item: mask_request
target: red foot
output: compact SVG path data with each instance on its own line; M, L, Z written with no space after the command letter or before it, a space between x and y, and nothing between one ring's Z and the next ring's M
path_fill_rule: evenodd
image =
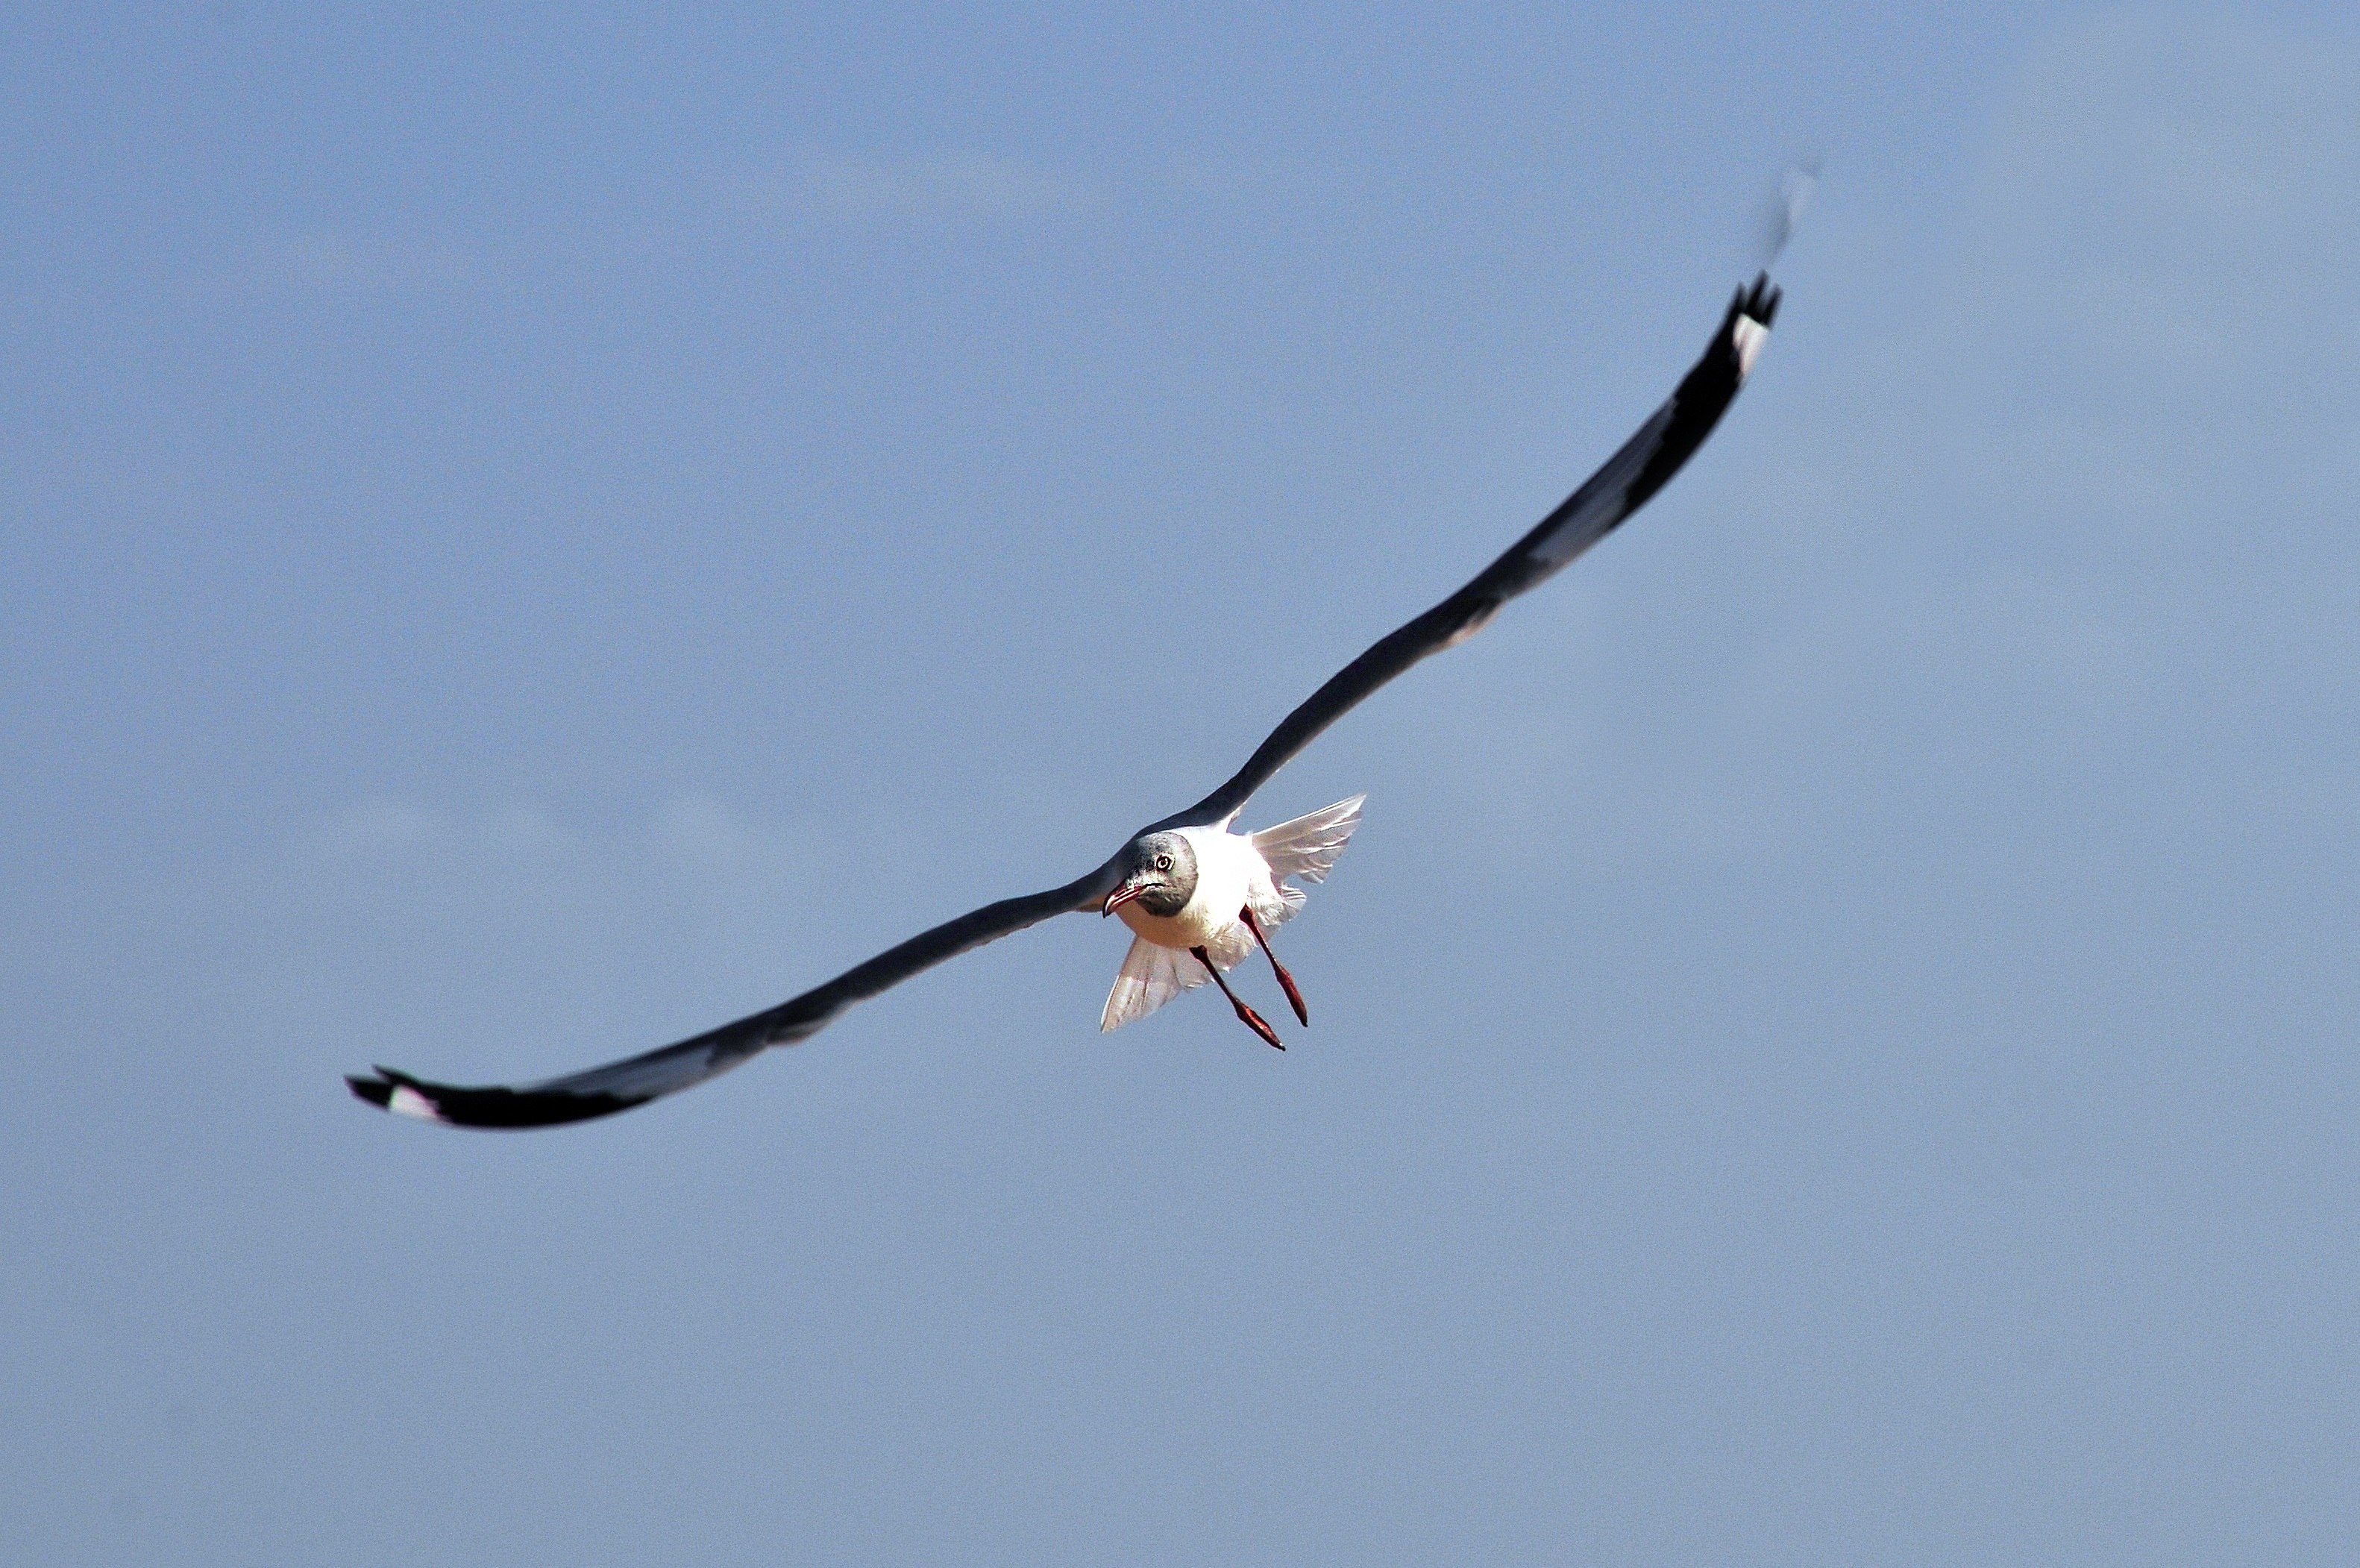
M1298 1019L1306 1027L1308 1024L1307 1007L1292 975L1276 958L1258 920L1249 905L1240 909L1240 916L1269 959L1276 976Z
M1191 949L1232 1004L1238 1017L1251 1028L1266 1043L1274 1048L1284 1051L1285 1047L1273 1027L1253 1009L1234 993L1203 946Z
M1273 1027L1251 1006L1234 999L1238 1016L1268 1044L1274 1048L1284 1051L1285 1047Z

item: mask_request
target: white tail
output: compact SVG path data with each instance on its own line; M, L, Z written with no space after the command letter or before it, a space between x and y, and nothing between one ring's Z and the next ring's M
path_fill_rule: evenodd
M1268 865L1273 883L1291 876L1314 883L1323 881L1337 861L1358 825L1365 795L1359 795L1325 808L1251 834L1253 847Z

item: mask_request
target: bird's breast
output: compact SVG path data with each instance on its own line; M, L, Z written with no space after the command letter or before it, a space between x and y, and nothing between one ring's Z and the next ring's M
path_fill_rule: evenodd
M1248 838L1214 828L1181 828L1195 853L1198 881L1188 902L1175 916L1160 916L1143 908L1137 899L1118 908L1118 914L1137 936L1159 946L1182 949L1219 945L1224 935L1240 925L1240 916L1257 880L1269 882L1269 869Z

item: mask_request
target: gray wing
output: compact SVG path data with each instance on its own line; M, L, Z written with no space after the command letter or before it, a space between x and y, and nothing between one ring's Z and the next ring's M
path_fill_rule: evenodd
M1764 274L1737 292L1710 345L1673 394L1594 475L1515 544L1449 598L1379 641L1288 715L1238 773L1196 805L1149 830L1220 822L1232 815L1286 762L1350 708L1422 659L1460 642L1482 628L1503 605L1563 569L1643 506L1699 449L1734 400L1777 310L1780 295Z
M567 1076L515 1086L464 1087L432 1082L380 1066L372 1076L349 1076L347 1081L356 1097L389 1111L459 1126L511 1129L565 1124L611 1114L686 1089L728 1070L770 1047L795 1044L816 1033L846 1009L957 955L1063 913L1097 906L1120 880L1116 861L1062 887L994 904L938 926L785 1003L673 1045Z
M1764 277L1737 294L1710 347L1667 402L1585 485L1459 592L1372 646L1286 718L1238 774L1204 801L1154 828L1200 824L1226 818L1284 764L1346 711L1418 661L1474 633L1507 601L1559 571L1644 504L1696 452L1734 398L1776 310L1779 296ZM608 1115L704 1082L773 1046L794 1044L816 1033L844 1010L952 957L1062 913L1095 906L1118 884L1117 860L1061 888L988 905L920 935L780 1005L662 1048L571 1075L517 1086L462 1087L432 1082L388 1068L346 1080L356 1096L384 1109L456 1125L509 1129L555 1124Z

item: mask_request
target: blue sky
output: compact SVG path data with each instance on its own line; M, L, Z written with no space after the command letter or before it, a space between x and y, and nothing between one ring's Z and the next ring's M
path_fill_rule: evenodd
M313 11L243 3L25 17L1 70L0 637L0 1556L54 1563L1123 1563L2335 1561L2356 1550L2354 1184L2360 424L2351 244L2360 226L2360 32L2326 9L1772 12L1720 8L901 10ZM586 1066L759 1008L969 905L1067 878L1222 777L1312 685L1528 527L1664 396L1754 259L1757 210L1785 164L1826 170L1756 380L1688 473L1579 568L1360 709L1263 792L1257 823L1369 791L1367 827L1283 944L1317 1020L1281 1058L1201 992L1110 1038L1094 1022L1124 943L1098 922L1060 921L934 972L713 1087L607 1123L521 1138L450 1135L366 1113L337 1078L377 1060L469 1082Z

